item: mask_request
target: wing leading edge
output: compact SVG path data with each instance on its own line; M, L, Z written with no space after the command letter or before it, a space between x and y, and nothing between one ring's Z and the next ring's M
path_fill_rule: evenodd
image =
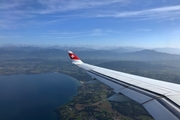
M92 65L84 63L73 53L73 52L69 51L68 52L73 64L77 65L79 67L84 69L89 75L114 89L115 92L123 94L139 103L151 114L154 119L159 120L180 120L180 85L178 84L171 83L143 77L138 76L112 70Z

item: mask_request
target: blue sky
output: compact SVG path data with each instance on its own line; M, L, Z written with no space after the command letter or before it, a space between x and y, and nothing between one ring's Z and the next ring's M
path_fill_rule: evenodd
M160 47L173 47L180 48L180 0L0 0L0 45L8 44L44 45L77 45L84 46L88 45L97 46L126 46L147 47L151 48Z

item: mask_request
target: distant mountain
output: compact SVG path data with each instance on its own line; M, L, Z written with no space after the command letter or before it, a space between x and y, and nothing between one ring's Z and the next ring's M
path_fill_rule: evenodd
M120 47L124 49L125 49L129 52L133 52L143 50L145 48L135 47L131 46L128 46L124 47Z
M118 53L123 53L130 52L128 50L120 47L120 48L111 49L108 51L112 51Z
M180 55L171 54L167 53L158 52L154 50L144 50L132 52L126 52L129 51L123 48L118 48L119 51L116 50L118 49L108 50L104 50L86 49L82 48L84 47L78 48L75 47L71 48L67 48L61 49L55 48L49 47L51 48L32 47L12 47L7 46L9 47L1 47L0 50L0 58L17 58L15 59L24 58L48 58L48 59L57 58L68 59L67 51L70 50L71 50L77 54L80 58L85 59L95 59L114 60L122 60L141 61L164 61L171 60L180 61Z
M84 59L114 59L117 55L117 53L111 51L103 50L89 50L81 51L78 49L74 49L76 50L71 50L75 53L81 58ZM36 50L30 53L29 52L27 56L30 57L36 57L51 58L64 58L69 59L67 52L69 50L55 49L43 49L39 50Z
M14 47L8 47L4 48L0 48L0 57L3 58L17 58L15 59L22 58L45 58L49 59L54 58L61 58L70 60L69 59L67 52L68 50L69 49L65 50L54 48L42 48L26 47L22 47L18 48ZM113 59L117 58L118 55L115 52L106 50L91 50L87 49L83 51L79 49L71 48L70 49L83 59Z
M75 51L73 50L78 51L94 51L95 49L83 47L73 47L65 46L63 47L59 47L59 49L60 49L68 51L68 50Z
M114 52L121 53L133 52L143 50L143 48L134 47L130 46L126 46L128 47L119 47L108 49L109 50Z
M138 51L134 52L121 54L119 57L119 59L126 60L141 61L160 61L175 60L180 60L180 55L177 55L165 53L158 52L154 50L141 50L143 51Z
M153 49L159 52L161 52L173 54L179 54L180 56L180 49L176 48L155 48Z
M86 51L78 51L74 50L73 52L75 53L82 58L88 59L89 58L93 59L91 58L96 59L113 59L117 58L118 54L118 53L112 51L106 50L100 50Z

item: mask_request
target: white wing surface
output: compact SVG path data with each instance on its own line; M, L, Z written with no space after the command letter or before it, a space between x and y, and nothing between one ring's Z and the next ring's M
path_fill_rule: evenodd
M154 119L159 120L180 120L180 85L168 82L161 81L144 77L136 76L138 75L133 75L108 69L84 63L72 52L68 51L70 57L72 61L72 63L85 70L89 75L107 85L114 89L115 93L120 93L134 100L139 103L151 114Z

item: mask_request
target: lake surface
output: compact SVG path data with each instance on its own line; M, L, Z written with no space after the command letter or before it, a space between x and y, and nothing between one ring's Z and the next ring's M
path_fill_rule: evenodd
M54 111L55 108L64 104L68 102L72 99L73 96L77 94L77 88L81 85L80 82L75 79L59 73L50 73L46 74L26 75L24 75L0 76L0 120L57 120L57 115Z

